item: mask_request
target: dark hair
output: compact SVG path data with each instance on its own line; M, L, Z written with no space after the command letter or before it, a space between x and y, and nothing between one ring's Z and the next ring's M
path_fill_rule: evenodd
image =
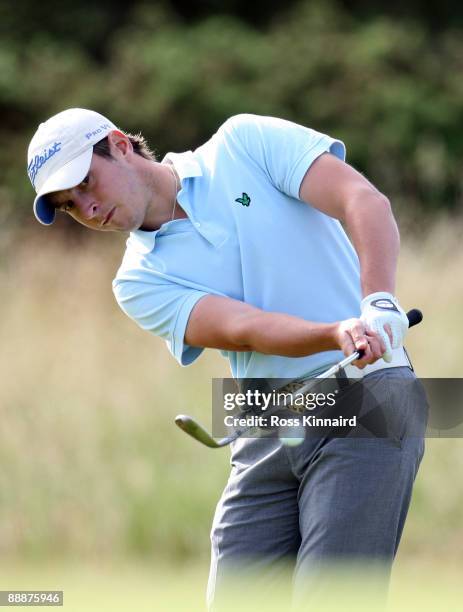
M156 155L150 148L145 138L140 134L134 135L130 134L126 134L132 144L135 153L146 159L153 161L156 161ZM106 136L105 138L96 143L93 147L93 152L101 157L112 158L108 139Z

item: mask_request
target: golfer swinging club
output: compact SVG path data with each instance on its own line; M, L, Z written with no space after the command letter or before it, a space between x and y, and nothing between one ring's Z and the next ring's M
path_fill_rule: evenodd
M35 216L45 226L53 223L56 211L63 211L85 226L94 230L130 232L125 255L112 287L120 308L143 328L165 339L169 351L182 366L190 365L205 348L219 349L228 358L234 378L297 378L307 374L316 375L357 349L365 352L350 368L381 385L391 409L423 411L415 397L404 396L396 382L415 378L402 344L409 324L394 294L399 235L388 199L346 162L344 143L316 131L278 118L242 114L229 118L207 142L192 152L170 153L158 162L142 137L124 133L102 115L86 109L68 109L40 124L28 148L28 175L37 194L33 204ZM232 444L232 473L216 510L211 534L212 554L208 593L209 607L220 602L221 589L230 567L255 570L270 581L277 561L293 558L295 583L302 583L319 562L363 560L390 568L401 537L415 477L424 451L423 435L392 438L307 438L300 446L288 447L277 437L239 439Z

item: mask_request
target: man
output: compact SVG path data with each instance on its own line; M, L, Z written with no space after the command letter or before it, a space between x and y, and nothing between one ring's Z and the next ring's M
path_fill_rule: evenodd
M344 143L286 120L242 114L227 120L208 142L192 152L168 154L161 162L156 161L142 139L125 134L106 118L86 109L69 109L40 125L28 148L28 174L36 191L34 212L41 224L51 224L58 209L93 230L130 232L126 253L112 287L120 307L143 328L165 339L171 353L182 366L192 363L206 347L220 349L229 360L234 378L297 378L308 373L315 375L359 348L365 352L350 372L376 382L392 409L423 410L412 398L403 397L394 381L415 377L401 345L408 326L406 316L394 295L399 236L388 199L344 161ZM301 581L319 563L340 559L378 561L390 567L398 546L410 500L412 487L424 449L422 436L387 439L311 438L296 447L286 448L278 438L241 439L232 446L232 473L216 512L212 532L212 558L208 594L210 604L218 598L229 567L254 568L263 576L271 576L275 563L288 558L296 559L295 575Z

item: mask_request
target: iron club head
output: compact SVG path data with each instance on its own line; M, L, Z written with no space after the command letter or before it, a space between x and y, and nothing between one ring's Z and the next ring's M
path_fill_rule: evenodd
M219 448L228 445L234 438L226 438L216 441L201 425L188 415L178 415L175 419L176 425L189 435L209 448Z

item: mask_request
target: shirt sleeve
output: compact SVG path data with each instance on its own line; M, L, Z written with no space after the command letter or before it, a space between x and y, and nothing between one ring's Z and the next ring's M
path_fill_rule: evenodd
M301 183L309 167L322 154L328 152L345 161L345 147L344 143L314 130L286 120L270 117L247 114L242 114L232 117L224 123L221 129L225 131L229 137L244 149L249 157L256 163L275 187L293 198L299 199L299 191Z
M180 365L185 366L189 365L197 359L204 349L200 347L192 347L183 342L189 317L194 306L207 293L193 289L150 275L150 278L145 278L137 271L137 278L130 278L130 272L118 277L113 282L113 291L120 308L143 329L149 331L165 340L168 348Z

